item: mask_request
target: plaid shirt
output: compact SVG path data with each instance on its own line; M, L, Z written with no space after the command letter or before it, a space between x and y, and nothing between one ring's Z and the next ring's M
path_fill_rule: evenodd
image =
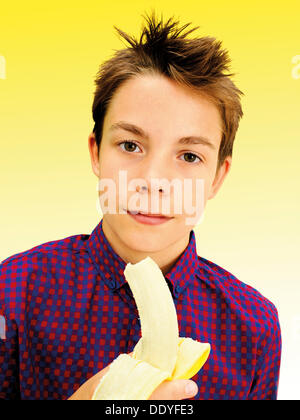
M83 234L45 243L7 258L0 266L0 399L22 399L27 400L66 399L72 395L81 384L111 362L121 353L130 353L141 336L141 330L136 305L123 273L126 264L114 251L103 232L102 219L90 235ZM198 383L199 391L194 400L233 400L276 399L277 395L281 350L281 337L277 311L274 305L253 288L243 283L223 268L204 258L197 255L194 230L190 232L189 244L165 277L173 297L177 312L180 336L211 343L211 354L203 367L192 379Z

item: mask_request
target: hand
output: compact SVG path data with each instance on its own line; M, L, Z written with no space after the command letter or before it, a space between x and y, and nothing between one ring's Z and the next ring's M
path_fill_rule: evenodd
M189 380L185 380L179 379L180 380L163 381L154 391L149 398L149 400L180 400L184 399L191 398L197 394L198 390L197 384L193 381ZM95 390L101 379L107 372L110 365L108 365L81 385L75 392L68 400L91 400ZM195 385L195 391L190 394L186 394L185 387L189 382ZM129 355L132 355L132 351Z
M91 400L94 393L101 379L107 372L109 368L110 364L104 368L81 385L71 396L68 400ZM132 352L128 355L132 356L133 352Z
M100 381L101 378L106 374L108 370L110 365L108 365L81 385L71 396L68 400L91 400L95 390Z
M178 380L163 381L154 391L148 399L151 400L181 400L194 397L198 392L198 388L197 384L193 381L189 380L177 379ZM188 393L186 390L186 384L190 384L194 386L194 391Z

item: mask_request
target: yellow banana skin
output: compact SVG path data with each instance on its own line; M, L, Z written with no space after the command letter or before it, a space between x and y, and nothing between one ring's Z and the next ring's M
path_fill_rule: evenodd
M134 348L132 356L121 354L111 363L107 373L101 379L93 395L92 400L147 400L153 392L164 380L189 379L199 371L209 356L211 347L209 343L203 343L188 337L179 337L176 309L172 297L165 279L157 264L150 257L146 258L136 264L128 263L124 271L125 277L132 291L137 307L140 319L142 336Z

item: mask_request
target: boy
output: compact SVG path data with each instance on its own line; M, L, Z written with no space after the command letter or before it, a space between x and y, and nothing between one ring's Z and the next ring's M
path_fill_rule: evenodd
M280 364L281 340L277 311L274 305L257 291L239 280L226 270L197 254L193 226L187 222L190 211L175 212L174 205L181 199L167 187L174 180L192 180L193 188L189 196L196 212L199 204L194 186L199 178L203 181L202 204L216 195L231 167L233 143L242 113L240 101L241 92L226 73L230 62L227 52L221 49L221 43L210 37L190 39L185 37L196 28L181 34L188 25L179 28L176 21L157 22L154 15L148 19L139 41L118 30L131 46L119 51L101 67L96 79L96 88L93 105L94 131L89 135L88 142L93 172L100 180L110 180L114 186L115 211L103 211L103 218L90 235L77 235L43 244L2 261L0 276L0 313L6 324L0 342L0 398L12 399L89 399L108 366L120 353L130 353L141 336L140 325L136 305L123 273L127 262L136 263L148 255L158 264L164 275L173 297L177 312L180 336L211 343L211 354L204 366L190 381L182 380L162 383L152 395L151 399L276 399ZM158 193L152 180L168 180L160 185L155 211L148 202ZM193 393L186 395L184 387L188 382L197 386ZM166 197L173 205L172 210L166 211L162 205ZM121 172L126 174L130 188L119 181ZM105 207L104 193L100 195L101 208Z

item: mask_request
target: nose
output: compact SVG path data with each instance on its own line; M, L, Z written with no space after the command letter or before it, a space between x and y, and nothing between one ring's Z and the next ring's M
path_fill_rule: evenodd
M170 180L170 174L168 166L166 166L165 159L162 153L157 152L153 152L146 157L141 163L140 174L139 179L143 179L144 182L140 185L138 185L136 190L141 193L154 193L158 191L160 193L165 194L169 193L167 185Z
M148 192L148 186L142 185L143 186L137 185L136 190L136 191L142 193L144 192ZM163 194L164 190L163 188L159 188L159 192L162 192Z

